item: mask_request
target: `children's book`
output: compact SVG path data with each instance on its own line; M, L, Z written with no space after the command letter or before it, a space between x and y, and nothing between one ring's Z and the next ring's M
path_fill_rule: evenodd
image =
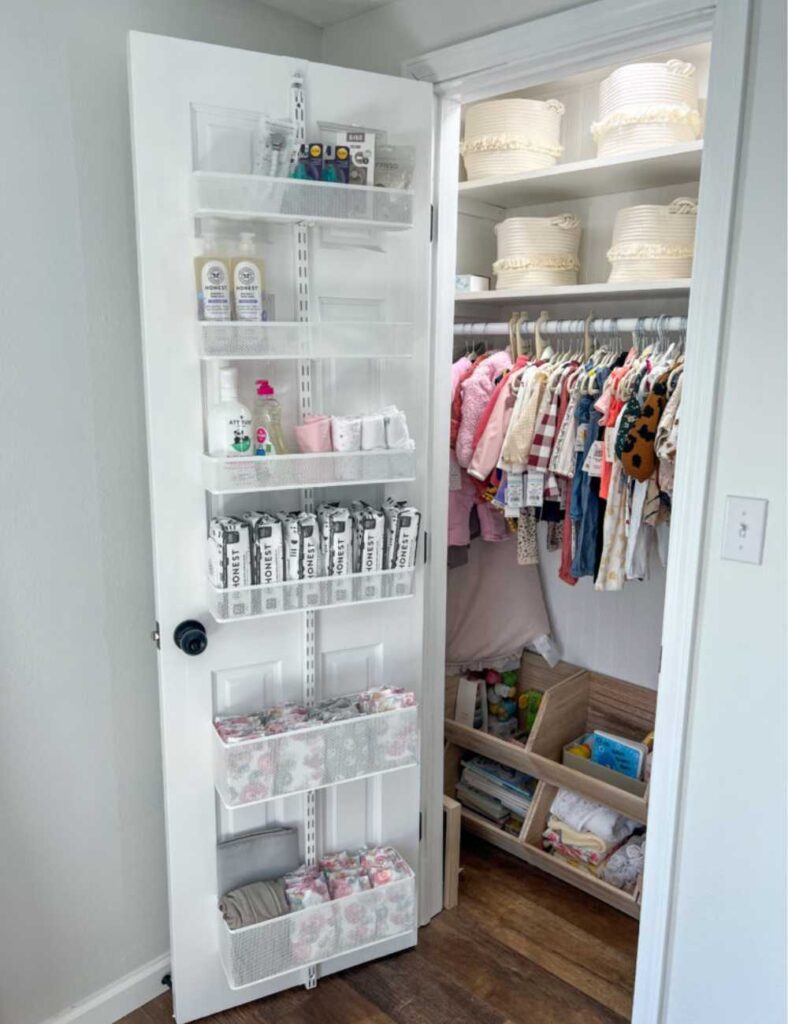
M646 756L648 752L646 744L596 730L593 734L592 753L591 761L635 779L641 779Z

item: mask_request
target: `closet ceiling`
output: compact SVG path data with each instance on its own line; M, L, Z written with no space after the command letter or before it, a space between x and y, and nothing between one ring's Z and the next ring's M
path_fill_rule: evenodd
M263 0L264 5L307 21L321 27L331 25L367 11L387 5L393 0Z

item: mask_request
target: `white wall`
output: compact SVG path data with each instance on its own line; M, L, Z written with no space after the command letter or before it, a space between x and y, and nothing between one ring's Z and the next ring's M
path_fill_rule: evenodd
M0 277L2 288L0 401L3 528L0 533L2 682L0 686L0 963L0 1019L5 1024L37 1024L168 951L156 664L149 635L154 618L126 75L126 31L135 29L319 59L320 31L251 0L28 0L4 5L0 49L0 93L3 99ZM106 1009L92 1019L106 1024Z
M755 9L728 325L724 340L724 367L719 396L719 419L708 514L698 653L693 681L682 829L678 838L678 884L669 960L667 1024L782 1024L786 1019L786 711L786 472L785 39L785 0L753 0ZM394 4L328 28L324 34L324 60L398 74L403 59L574 5L557 0L509 0L481 5L477 0L398 0ZM719 559L725 497L729 493L767 498L770 503L764 565L751 567Z
M752 42L734 257L712 479L698 651L693 689L685 794L678 848L678 885L670 959L666 1020L673 1024L692 1022L780 1024L786 1020L786 712L786 381L786 17L784 0L757 0ZM767 534L763 566L752 566L720 560L724 499L730 493L769 499Z

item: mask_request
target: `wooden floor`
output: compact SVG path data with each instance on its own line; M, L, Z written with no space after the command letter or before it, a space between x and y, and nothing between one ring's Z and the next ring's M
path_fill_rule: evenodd
M637 937L637 922L479 840L464 835L459 907L441 914L419 932L419 947L320 981L316 990L294 989L207 1019L214 1024L604 1024L626 1020L630 1016ZM167 993L123 1019L119 1024L164 1024L171 1021L171 999Z

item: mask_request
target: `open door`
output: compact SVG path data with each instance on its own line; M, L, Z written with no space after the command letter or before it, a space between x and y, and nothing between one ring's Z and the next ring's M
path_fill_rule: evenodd
M423 682L423 539L429 528L428 492L430 220L433 89L425 84L240 50L135 33L130 38L131 106L153 530L169 879L171 946L176 1018L180 1024L415 944L417 926L438 894L420 892L420 811L440 816L440 786L421 787L416 720L429 736L430 720ZM379 509L387 499L405 500L422 512L419 550L391 567L387 560L356 576L296 578L270 584L242 574L217 587L207 581L206 540L212 518L254 511L315 511L320 503L364 501ZM317 941L299 941L297 913L231 934L218 910L224 841L274 825L297 828L299 862L370 844L395 846L416 875L388 896L356 904L357 931L348 928L334 900ZM416 692L418 710L395 721L338 723L306 732L318 765L287 762L281 746L257 745L251 767L220 742L212 723L217 716L251 713L287 701L302 705L388 685ZM391 188L301 181L259 174L266 119L294 118L297 142L356 125L374 136L379 154L384 145L407 146L415 157L410 183L406 150L394 150ZM193 260L199 238L210 233L228 260L239 251L240 233L253 233L257 255L263 260L266 321L198 320ZM229 458L209 454L208 411L220 398L220 370L236 368L239 401L252 408L257 380L268 380L276 392L290 454ZM383 447L379 438L362 449L296 456L293 428L311 413L375 417L390 405L405 413L410 439ZM241 875L266 877L254 841ZM191 621L185 643L175 645L176 628ZM300 931L314 934L320 923L314 916Z

